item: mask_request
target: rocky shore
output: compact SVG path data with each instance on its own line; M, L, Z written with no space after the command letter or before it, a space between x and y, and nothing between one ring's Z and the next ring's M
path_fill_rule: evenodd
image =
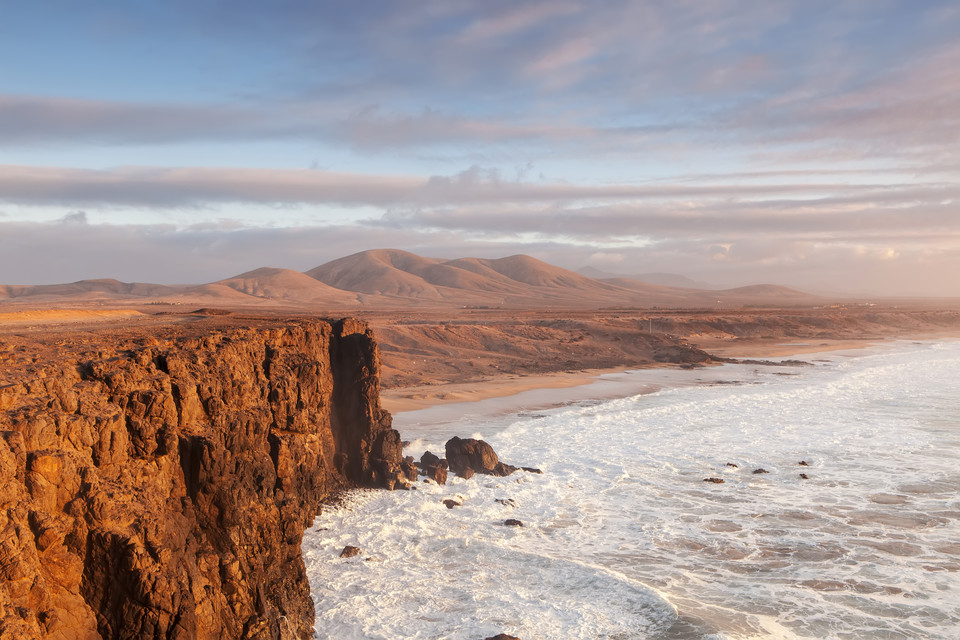
M301 539L323 502L347 486L392 486L402 473L399 436L379 401L380 359L371 331L363 322L206 317L201 315L142 330L111 327L73 333L0 333L0 638L306 638L312 635L314 611L301 555Z

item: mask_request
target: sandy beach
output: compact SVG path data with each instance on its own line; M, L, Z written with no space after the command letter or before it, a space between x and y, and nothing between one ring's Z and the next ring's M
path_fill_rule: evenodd
M654 384L657 377L666 381L672 378L668 371L681 369L677 364L648 364L640 366L622 366L531 375L507 373L479 380L419 385L384 389L381 394L383 406L393 414L421 410L440 405L467 403L514 396L537 390L554 391L586 386L625 372L647 371L651 372L645 385ZM828 352L866 349L884 343L884 339L846 339L828 340L819 339L806 342L799 341L779 342L758 340L704 341L697 345L715 356L734 359L778 359L791 358L802 359L809 355ZM598 396L583 392L542 394L543 402L533 407L559 404L571 396L601 398L614 397L605 390ZM960 329L909 336L915 340L930 340L944 338L960 339ZM521 403L502 403L506 406L525 406ZM719 362L697 366L712 367ZM617 390L628 394L631 388ZM595 388L592 393L600 392Z

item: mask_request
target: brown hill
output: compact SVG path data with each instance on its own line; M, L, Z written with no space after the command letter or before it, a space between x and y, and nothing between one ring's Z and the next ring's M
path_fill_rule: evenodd
M341 290L383 295L438 300L444 297L438 289L418 274L437 264L438 260L425 258L403 251L386 249L365 251L332 261L305 272L306 275L322 283Z
M288 269L264 267L211 284L224 286L248 296L297 303L322 303L332 306L354 307L359 305L356 294L332 287L303 273Z
M400 250L373 250L354 254L311 269L306 274L336 288L421 301L454 301L464 305L519 306L535 306L539 304L563 304L580 307L595 304L619 304L628 301L637 302L635 292L589 278L523 255L494 259L465 258L450 260L425 258Z
M707 290L660 286L626 278L603 279L602 281L640 293L647 306L686 308L722 308L752 306L798 306L823 304L827 299L779 285L753 285L729 289L715 290Z
M164 296L174 292L176 288L162 285L143 283L128 283L113 279L94 279L62 284L46 285L0 285L0 300L9 300L21 298L30 298L43 300L67 297L79 299L98 299L102 298L117 299Z
M0 300L19 307L77 302L95 305L112 300L133 304L170 304L303 307L312 311L323 309L448 308L479 307L523 309L556 308L579 309L612 307L727 308L741 306L794 306L822 304L824 299L777 285L758 285L718 291L654 285L629 278L596 279L522 255L493 259L473 258L443 259L422 257L406 251L384 249L361 252L327 263L303 273L287 269L264 267L209 284L172 286L104 280L86 280L62 285L0 286Z

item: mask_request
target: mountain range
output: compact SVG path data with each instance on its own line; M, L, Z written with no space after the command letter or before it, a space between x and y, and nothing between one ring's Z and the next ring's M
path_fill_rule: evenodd
M428 258L401 250L380 249L361 252L300 272L289 269L265 267L207 284L175 285L127 283L111 279L84 280L67 284L43 285L0 285L0 303L38 304L63 302L88 303L123 302L127 304L180 304L289 307L311 309L384 309L402 307L565 308L655 307L704 308L751 306L802 306L822 303L824 298L785 287L767 284L719 290L704 287L664 285L633 277L593 271L595 277L557 267L523 254L495 259L467 258L448 259ZM660 282L700 284L671 274L650 274Z

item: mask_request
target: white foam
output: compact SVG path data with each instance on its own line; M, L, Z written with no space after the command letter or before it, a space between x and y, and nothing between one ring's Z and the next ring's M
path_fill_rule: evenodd
M956 492L960 482L960 342L888 345L867 355L830 354L814 367L790 369L787 377L775 367L723 366L721 380L742 383L686 386L589 406L571 406L524 415L473 418L445 434L434 425L420 435L408 453L441 452L447 435L483 434L506 462L543 468L543 475L521 473L505 478L452 479L448 487L419 483L415 492L357 494L346 509L325 512L303 542L308 571L318 606L318 638L480 638L504 631L525 638L704 638L718 633L731 638L949 637L960 625L960 501ZM346 543L364 547L367 556L343 561L336 557ZM440 500L460 493L464 506L448 511ZM522 520L523 528L502 526L506 517ZM724 478L724 484L703 483L705 477ZM514 507L495 502L496 497L513 499Z

